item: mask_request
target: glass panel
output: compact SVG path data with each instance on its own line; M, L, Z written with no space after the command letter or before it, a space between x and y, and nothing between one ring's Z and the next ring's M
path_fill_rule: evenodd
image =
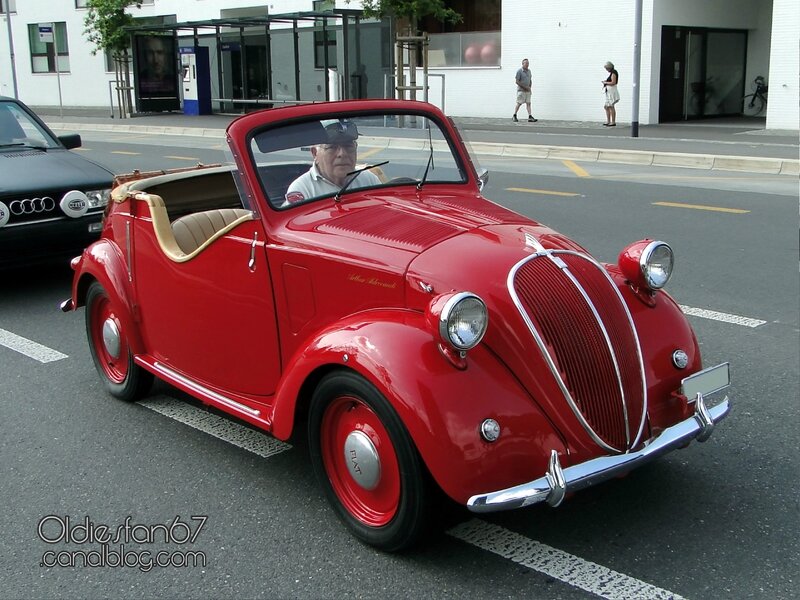
M455 66L496 66L500 64L501 48L501 36L499 30L490 32L455 33L435 34L430 36L429 55L429 67Z
M49 62L47 56L32 56L32 68L34 73L46 73L50 71Z
M741 110L741 99L744 93L744 74L746 43L746 34L742 32L709 32L707 40L707 69L706 88L707 100L705 114L710 115L718 114L723 115L738 114Z
M66 73L70 71L70 65L69 56L58 56L57 60L58 68L59 72Z
M55 31L56 41L58 48L58 53L63 54L68 53L68 41L66 23L64 22L55 23Z
M48 134L14 103L0 101L0 143L23 144L39 147L54 148L59 145Z
M358 193L358 189L405 186L413 188L424 179L424 185L440 183L464 183L466 176L444 133L436 123L417 115L386 114L354 115L333 119L314 120L271 128L256 135L251 142L251 154L266 194L274 208L289 208L296 204L333 196L345 185L345 194Z
M694 117L702 115L705 102L705 89L703 57L703 34L688 32L686 38L686 65L684 111L684 117Z
M31 54L47 54L47 43L40 41L39 36L38 24L28 24L28 31Z

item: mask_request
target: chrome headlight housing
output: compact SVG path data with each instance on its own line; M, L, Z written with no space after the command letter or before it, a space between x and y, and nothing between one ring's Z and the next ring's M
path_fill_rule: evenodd
M98 208L106 206L108 203L110 196L111 189L90 190L85 192L88 199L88 204L89 208Z
M624 248L618 258L618 263L621 270L630 284L637 290L652 293L664 287L670 278L673 270L674 260L672 248L664 242L645 239L633 243Z
M639 261L641 271L648 287L655 290L663 288L670 278L673 270L674 262L674 257L673 252L670 246L664 242L654 241L647 245L643 251Z
M482 339L488 326L488 310L482 299L471 292L460 292L449 297L443 305L438 321L439 334L443 341L459 351L467 351L478 345Z

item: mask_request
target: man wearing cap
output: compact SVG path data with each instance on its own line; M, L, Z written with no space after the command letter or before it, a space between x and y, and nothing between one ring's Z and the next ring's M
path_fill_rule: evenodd
M323 120L322 124L326 134L326 142L310 147L314 162L310 170L291 183L286 194L286 204L299 202L306 199L336 194L348 181L347 174L355 170L358 132L355 123L347 120ZM365 170L355 175L347 189L380 185L380 179L372 172Z

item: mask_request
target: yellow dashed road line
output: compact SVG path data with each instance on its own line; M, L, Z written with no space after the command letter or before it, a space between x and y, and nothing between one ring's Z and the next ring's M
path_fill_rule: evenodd
M521 188L512 187L510 188L506 188L507 191L527 193L535 194L548 195L563 196L570 197L579 196L580 194L576 193L546 190L535 189Z
M574 162L570 160L563 160L562 163L571 171L578 177L590 177L590 174L581 167Z
M384 149L382 148L372 148L372 149L361 151L358 154L359 160L372 156Z
M112 154L118 154L136 156L141 154L139 152L119 151L111 151Z
M741 209L736 209L703 205L698 205L681 203L665 202L654 202L652 205L679 208L685 208L697 210L701 210L739 214L746 214L752 211Z
M165 158L178 160L182 160L199 161L200 159L195 157L175 156L166 155Z

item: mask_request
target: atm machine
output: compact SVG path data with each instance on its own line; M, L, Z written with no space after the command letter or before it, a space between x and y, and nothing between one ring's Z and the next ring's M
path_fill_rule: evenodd
M182 72L183 104L183 112L187 115L200 115L211 114L211 95L209 49L205 47L180 47L180 53Z

